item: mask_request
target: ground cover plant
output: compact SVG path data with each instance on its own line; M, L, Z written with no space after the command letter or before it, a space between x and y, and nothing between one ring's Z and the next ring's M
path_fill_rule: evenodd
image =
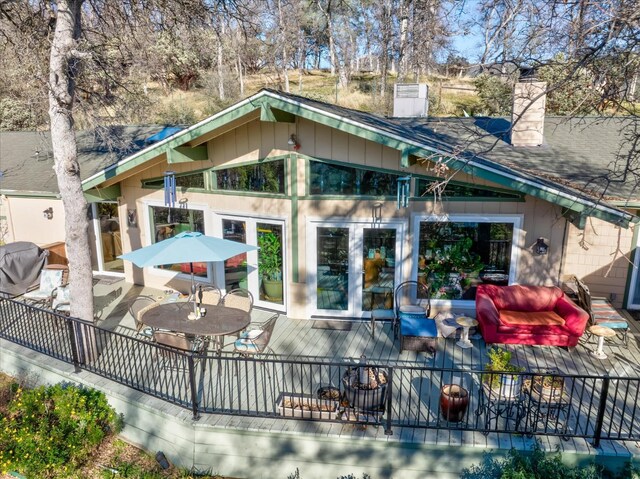
M119 439L117 433L122 428L122 419L109 405L104 394L96 390L71 384L61 384L31 388L26 387L22 383L0 372L0 479L15 478L16 473L29 479L63 478L76 479L100 479L123 478L150 479L189 479L197 477L219 479L223 478L207 471L200 473L182 470L172 466L166 469L161 468L153 456Z

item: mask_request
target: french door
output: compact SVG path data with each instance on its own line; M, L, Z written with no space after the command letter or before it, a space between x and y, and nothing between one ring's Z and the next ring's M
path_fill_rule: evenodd
M310 315L315 316L369 318L373 309L391 309L393 305L393 294L401 274L396 260L402 257L403 224L394 222L382 223L309 221L307 229L308 235L307 250L309 299Z
M286 306L285 230L284 221L279 220L229 216L220 216L221 237L231 240L260 247L259 250L241 254L226 260L223 265L218 266L216 277L224 280L218 279L218 286L228 291L237 288L242 288L250 291L254 300L254 306L285 312Z
M95 238L95 248L96 256L92 259L94 271L107 273L124 274L124 269L123 260L117 257L122 254L121 223L117 202L100 202L91 204L93 223L93 234Z
M629 309L640 310L640 276L639 272L640 264L640 235L636 235L636 246L634 258L634 268L632 268L630 288L628 298L628 303L627 308Z

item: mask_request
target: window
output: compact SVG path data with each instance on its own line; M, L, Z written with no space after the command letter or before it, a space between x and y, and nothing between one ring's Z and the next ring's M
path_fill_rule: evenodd
M477 187L455 182L449 182L440 196L445 200L455 198L487 198L510 200L521 200L522 196L520 193L503 190L488 188ZM421 178L416 180L416 197L420 197L429 198L433 197L433 193L429 189L434 182L439 180Z
M205 183L203 172L196 173L176 174L176 187L185 189L190 188L194 188L205 189ZM143 186L151 188L164 188L164 178L158 178L160 179L147 180L143 181Z
M511 267L512 248L515 226L513 222L464 222L420 221L419 226L418 255L418 281L429 285L432 298L436 299L467 300L475 299L476 286L481 282L489 282L497 284L508 284Z
M248 165L216 170L216 184L218 189L234 191L244 191L285 194L285 166L284 159Z
M174 236L179 233L189 231L205 233L204 228L204 214L202 210L196 210L180 208L173 208L154 206L150 206L150 215L153 234L152 240L155 243ZM190 274L191 268L190 263L157 266L160 268ZM202 277L207 277L207 264L195 262L193 266L194 275Z
M310 195L351 195L374 196L395 196L397 192L397 181L399 175L326 163L315 161L310 161Z

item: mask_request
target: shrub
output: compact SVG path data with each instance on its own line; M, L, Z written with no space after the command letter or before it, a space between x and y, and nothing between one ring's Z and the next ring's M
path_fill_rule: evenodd
M0 470L4 473L10 470L14 470L32 477L64 477L84 462L101 442L111 433L120 431L122 421L108 404L105 395L98 391L65 384L58 385L27 390L18 389L14 397L8 406L6 415L0 418Z
M514 449L510 450L506 458L502 459L496 459L487 453L482 463L463 470L461 479L545 479L552 478L575 479L612 479L617 477L622 478L639 479L638 473L630 464L617 476L601 466L592 463L585 466L570 466L562 462L562 458L559 452L548 454L542 450L540 444L536 441L530 454L525 454Z

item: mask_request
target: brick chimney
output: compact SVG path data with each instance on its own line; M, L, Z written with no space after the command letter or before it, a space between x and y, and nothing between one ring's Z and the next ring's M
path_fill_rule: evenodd
M521 81L515 84L514 92L511 125L511 143L514 147L533 146L539 146L543 143L544 123L546 100L545 90L547 85L546 82L530 81Z

